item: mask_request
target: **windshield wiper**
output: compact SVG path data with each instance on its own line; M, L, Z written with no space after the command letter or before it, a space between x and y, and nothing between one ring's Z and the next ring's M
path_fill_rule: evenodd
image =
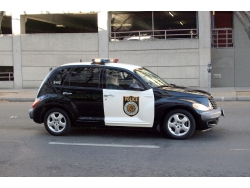
M173 87L170 85L161 85L154 88L167 87Z
M168 84L171 85L173 87L177 86L174 84Z

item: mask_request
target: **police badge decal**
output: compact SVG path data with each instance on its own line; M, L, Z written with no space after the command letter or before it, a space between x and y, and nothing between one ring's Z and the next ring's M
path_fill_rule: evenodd
M127 114L128 116L132 116L131 117L135 115L139 112L139 97L128 96L124 96L123 99L123 109L126 115Z

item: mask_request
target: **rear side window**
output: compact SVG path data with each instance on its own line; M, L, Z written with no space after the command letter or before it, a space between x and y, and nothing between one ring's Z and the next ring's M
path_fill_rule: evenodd
M84 87L99 87L100 81L100 74L101 70L100 68L88 67L78 67L73 69L70 76L67 80L64 85L67 86Z
M65 68L67 69L63 69L58 72L54 77L52 80L52 84L55 85L63 85L64 82L70 70L70 68Z
M41 85L42 86L40 91L39 92L38 97L42 95L49 94L47 93L51 93L55 92L49 89L58 87L60 88L63 84L69 73L71 68L64 68L57 71L56 69L54 73L54 71L49 73Z

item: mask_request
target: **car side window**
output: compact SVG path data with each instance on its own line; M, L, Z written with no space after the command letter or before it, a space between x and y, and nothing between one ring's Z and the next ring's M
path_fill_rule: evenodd
M138 80L130 73L122 70L114 69L106 69L105 74L104 85L106 88L107 89L113 89L126 90L130 90L130 88L129 88L131 84L138 84L141 88L142 86Z
M52 80L52 84L55 85L63 85L64 82L71 68L68 68L60 70L57 74L56 73Z
M73 69L69 78L65 83L65 85L71 86L82 87L99 87L100 81L100 68L86 67L78 67Z

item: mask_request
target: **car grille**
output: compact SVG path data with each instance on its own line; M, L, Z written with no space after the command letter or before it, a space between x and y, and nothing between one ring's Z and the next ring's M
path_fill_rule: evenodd
M213 108L213 109L217 109L217 105L213 97L209 98L209 100Z

